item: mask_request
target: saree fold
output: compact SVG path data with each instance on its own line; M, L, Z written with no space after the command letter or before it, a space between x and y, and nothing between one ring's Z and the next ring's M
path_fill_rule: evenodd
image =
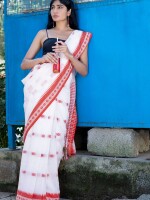
M19 182L16 200L59 200L60 196L58 173L58 168L61 160L64 156L66 158L76 153L74 142L74 136L76 127L77 119L75 101L76 96L75 75L75 71L69 60L61 53L61 71L58 75L52 72L52 64L48 63L40 65L36 65L33 69L22 81L24 85L24 100L25 120L24 143L21 162ZM91 37L91 33L74 30L66 41L69 51L78 59L85 49Z

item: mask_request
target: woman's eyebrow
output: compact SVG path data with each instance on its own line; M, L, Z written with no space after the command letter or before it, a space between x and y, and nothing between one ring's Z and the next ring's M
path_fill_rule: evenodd
M62 4L58 4L55 6L65 6Z
M60 6L65 6L62 4L56 4L58 5L53 5L50 7L55 7L55 6L59 7Z

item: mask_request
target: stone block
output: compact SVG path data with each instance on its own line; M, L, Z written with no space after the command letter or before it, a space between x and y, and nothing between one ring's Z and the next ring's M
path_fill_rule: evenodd
M114 199L118 198L119 199L124 199L120 197L126 197L130 199L135 199L144 193L147 194L150 190L150 180L149 176L147 176L150 170L150 161L142 161L141 158L118 158L97 156L87 155L77 155L72 157L66 161L61 163L60 170L59 169L60 175L60 183L62 195L69 199L80 200L78 199L87 200L95 200Z
M137 197L137 200L150 200L150 194L145 194L141 195L138 199Z
M140 129L138 132L139 134L139 152L145 152L149 150L150 148L149 144L150 140L149 130Z
M88 131L88 142L87 147L88 151L94 154L99 155L105 156L122 157L134 157L138 156L139 152L139 139L140 141L139 133L132 129L120 129L98 128L94 128Z
M19 172L16 172L17 170L16 162L15 162L11 160L1 160L0 163L0 184L15 183L17 180L17 173Z

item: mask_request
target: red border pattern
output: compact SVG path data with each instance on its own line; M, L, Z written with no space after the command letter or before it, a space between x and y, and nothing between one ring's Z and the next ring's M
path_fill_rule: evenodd
M72 67L69 61L66 66L62 72L52 85L45 93L41 98L34 108L30 115L27 123L25 127L24 134L24 141L25 141L27 134L30 129L39 118L50 105L55 99L65 84L69 77L71 73L73 68Z
M30 129L39 118L44 112L51 104L54 101L64 85L68 79L71 73L73 68L69 60L68 62L64 69L52 85L45 93L41 98L34 108L30 115L27 123L25 127L24 134L24 142L28 133ZM72 127L66 132L68 132L66 140L67 140L68 154L69 155L73 154L73 153L70 146L73 141L74 136L76 127L77 120L76 113L74 110L73 114L71 113L70 118L72 114L72 117L75 119L70 120L69 118L69 122L68 127ZM89 41L92 36L92 34L88 32L82 32L82 34L78 45L74 53L72 54L77 58L79 58L85 49ZM74 104L72 108L69 109L73 111L75 108L75 101L74 99ZM74 96L75 98L75 93Z
M47 193L44 195L33 194L27 193L19 190L18 189L17 194L16 200L32 200L30 199L35 200L47 200L45 199L50 200L59 200L60 196L60 194L48 193Z
M51 104L56 98L72 72L73 68L70 61L68 61L68 62L63 70L59 75L54 82L49 88L43 95L38 102L32 111L27 122L24 133L24 142L30 129L34 124L42 115L44 112ZM75 153L75 149L73 145L74 138L77 120L77 117L75 103L75 95L76 91L75 82L73 82L71 86L70 102L69 109L69 119L67 125L66 142L67 154L70 156ZM16 200L59 200L60 198L60 194L56 194L48 193L41 195L28 193L18 190ZM72 54L78 59L85 49L91 37L91 34L87 32L82 32L80 40L78 45L74 53ZM35 155L34 151L33 153L32 151L33 155ZM45 173L44 176L45 178Z
M67 132L66 137L65 148L67 149L67 153L65 152L64 158L67 159L68 157L69 156L74 155L76 152L75 148L73 146L75 131L76 131L77 117L75 101L75 94L76 96L75 87L75 83L73 83L73 85L71 87L70 105L69 108L69 118L67 126ZM92 36L92 34L88 32L83 32L81 36L80 41L77 48L76 49L74 55L77 58L79 58L87 46Z
M24 141L25 141L27 134L28 133L30 129L39 118L44 112L51 104L55 99L68 79L73 69L72 65L71 64L69 60L66 66L62 72L55 81L52 85L45 93L41 98L34 108L29 117L27 124L26 124L23 137ZM74 53L74 56L78 58L80 57L88 43L92 35L91 34L91 33L86 32L82 32L81 38L77 48L76 49Z

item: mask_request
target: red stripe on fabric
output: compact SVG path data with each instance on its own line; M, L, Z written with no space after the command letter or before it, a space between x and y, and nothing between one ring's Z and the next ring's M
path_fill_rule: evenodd
M57 79L55 81L53 84L45 93L41 98L34 108L30 115L30 116L24 131L24 142L27 134L30 129L33 125L39 118L50 105L54 100L65 84L73 69L69 61L68 63Z
M25 128L24 133L24 141L25 141L27 133L33 125L39 118L50 105L54 100L66 82L71 73L73 68L72 67L70 64L70 61L68 61L67 65L52 85L45 93L41 98L32 111L29 117L29 119ZM92 35L90 33L84 32L83 32L80 39L78 46L75 51L74 54L78 59L80 55L81 55L89 41Z
M81 54L82 54L86 47L88 43L92 36L92 34L88 32L83 32L81 36L80 41L77 48L76 49L74 55L75 56L78 58L79 58Z
M68 156L74 155L75 153L75 149L73 148L73 144L76 127L77 121L76 107L75 104L75 86L73 85L71 89L71 98L70 96L71 101L69 109L69 118L67 126L67 130L66 143L67 152ZM81 54L82 54L86 47L89 41L92 36L92 34L87 32L83 32L80 39L78 46L75 51L74 56L78 58L79 58ZM67 155L65 155L66 157L67 159Z
M18 190L17 192L17 196L21 196L23 199L24 197L30 199L34 199L45 200L47 198L58 198L59 200L60 194L51 193L47 193L42 195L36 194L32 194L28 193Z
M68 136L67 148L68 152L68 156L70 156L74 154L75 154L73 147L72 148L75 133L76 129L77 119L76 108L74 105L73 113L70 123L70 130Z

